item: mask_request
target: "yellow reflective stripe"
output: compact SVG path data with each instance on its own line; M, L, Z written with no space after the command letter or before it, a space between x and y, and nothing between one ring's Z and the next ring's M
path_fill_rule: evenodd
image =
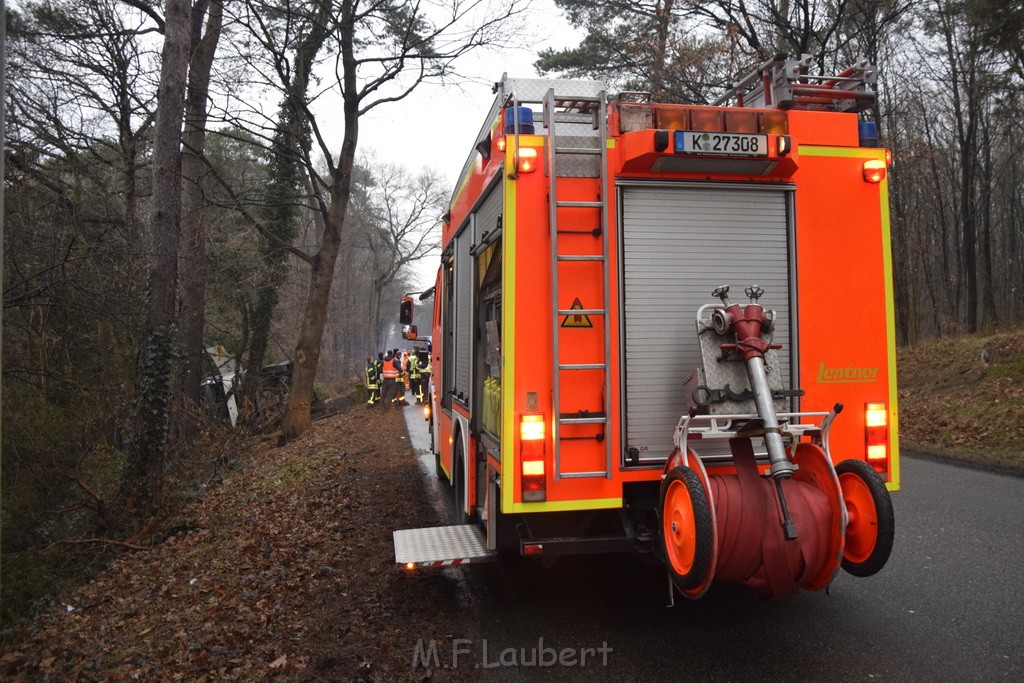
M901 485L899 436L898 423L898 402L896 356L896 338L891 231L889 206L888 177L880 185L880 207L882 234L883 264L885 283L888 375L889 385L890 453L890 475L891 481L886 483L887 490L898 491ZM799 154L803 156L875 159L885 161L885 150L877 148L859 148L800 145Z
M798 152L801 156L824 157L834 157L855 158L874 159L876 158L884 160L885 156L885 150L877 148L843 147L832 147L812 145L798 145Z
M503 418L501 447L502 493L501 507L504 512L512 512L515 486L509 484L515 481L514 472L514 453L513 446L515 431L514 417L515 333L516 289L515 285L516 251L516 196L517 184L505 175L503 166L499 171L503 176L504 191L502 229L503 251L502 260L503 276L502 333L502 377L501 394Z
M614 498L562 501L554 501L530 503L518 503L513 505L510 512L517 513L550 512L601 509L614 509L622 507L622 497Z
M896 337L891 233L891 226L889 208L888 177L880 183L880 195L886 301L887 349L889 373L890 461L890 469L892 490L898 491L900 487L900 457L898 419L898 402L896 360ZM884 152L881 157L884 161Z

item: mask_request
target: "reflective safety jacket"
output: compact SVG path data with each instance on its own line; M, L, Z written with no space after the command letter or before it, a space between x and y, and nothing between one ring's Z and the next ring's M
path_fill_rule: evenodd
M372 389L378 388L380 379L376 363L372 362L365 367L365 378L366 376L365 384L367 388Z
M397 379L400 375L399 369L396 365L396 359L389 356L384 358L384 363L382 373L384 379Z
M418 358L414 355L410 355L407 365L410 379L419 379L421 370L420 370Z

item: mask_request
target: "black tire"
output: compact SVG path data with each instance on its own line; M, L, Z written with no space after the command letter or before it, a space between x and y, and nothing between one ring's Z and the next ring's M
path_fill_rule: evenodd
M706 581L713 554L714 534L709 500L697 474L689 467L680 465L672 469L662 482L660 494L659 515L659 535L660 547L665 564L675 584L682 590L696 589ZM666 504L676 502L674 488L682 486L689 497L694 535L694 545L690 565L687 570L681 572L672 559L678 555L678 549L671 546L665 530L672 521L672 511L666 512ZM671 491L674 501L666 501Z
M495 487L495 494L498 498L494 507L496 518L494 526L496 535L495 544L497 553L502 557L520 557L519 536L516 526L518 515L501 512L500 507L501 492L500 487Z
M440 453L436 450L434 451L435 461L435 472L437 479L443 482L447 482L448 479L443 470L441 466L441 462Z
M869 553L866 557L859 557L855 560L848 557L848 550L845 549L841 567L853 576L862 577L872 576L881 570L888 561L893 547L895 524L894 513L890 496L880 475L865 461L853 459L841 461L835 468L842 487L845 476L860 478L870 495L875 521L868 525L876 528L876 536ZM848 537L858 520L852 519L847 531ZM847 494L844 488L844 500Z
M463 449L461 443L461 437L456 436L452 468L452 475L451 480L453 487L453 513L452 520L455 525L468 525L469 519L465 511L466 505L466 494Z

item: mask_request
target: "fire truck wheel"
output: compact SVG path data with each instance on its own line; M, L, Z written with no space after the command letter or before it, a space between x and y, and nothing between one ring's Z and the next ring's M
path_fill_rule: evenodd
M681 465L673 468L664 479L661 488L661 542L666 564L675 583L682 591L699 587L707 578L712 559L713 545L713 525L708 497L697 474L689 467Z
M447 482L448 479L443 470L441 464L440 453L437 451L434 452L435 460L435 472L437 479L443 482Z
M468 523L468 518L465 511L466 507L466 500L465 479L463 449L461 443L461 438L457 438L452 464L452 475L451 480L454 491L453 501L454 505L453 518L453 523L457 525L464 525Z
M857 577L871 576L881 570L889 558L893 546L895 522L891 499L879 474L866 461L851 459L840 462L835 468L849 517L845 535L845 544L842 562L843 569Z

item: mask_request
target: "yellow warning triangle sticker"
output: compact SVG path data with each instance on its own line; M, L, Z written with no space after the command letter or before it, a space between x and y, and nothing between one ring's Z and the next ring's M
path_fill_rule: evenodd
M564 328L592 328L593 326L589 316L580 314L581 315L566 315L560 326ZM570 308L573 310L581 310L584 308L578 296L574 300Z

